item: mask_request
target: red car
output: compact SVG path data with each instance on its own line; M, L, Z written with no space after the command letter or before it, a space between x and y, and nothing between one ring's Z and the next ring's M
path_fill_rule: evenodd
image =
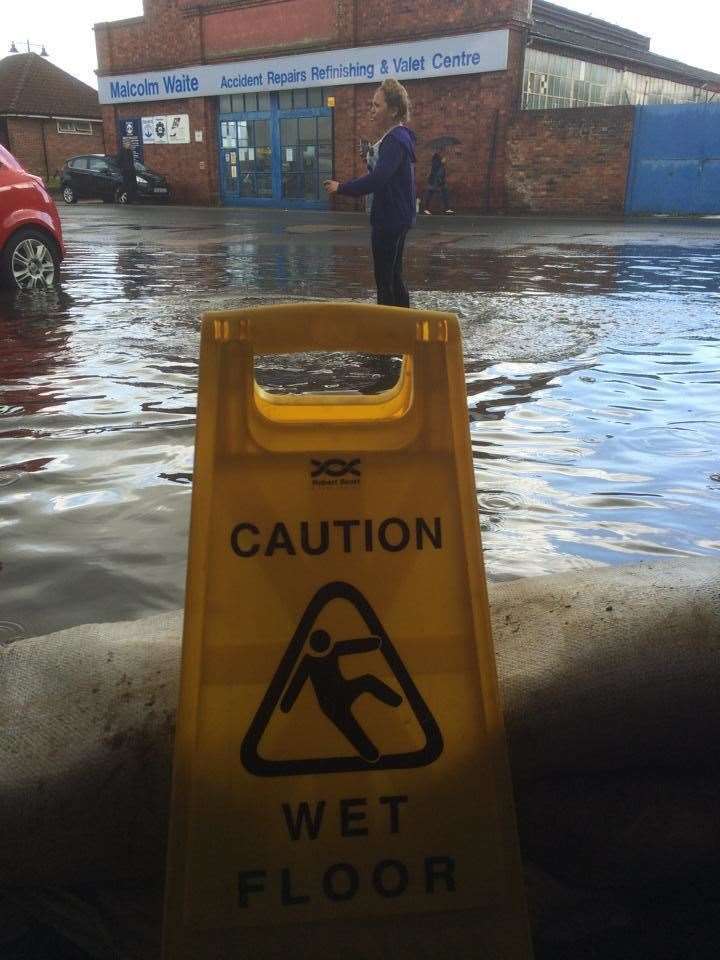
M23 289L49 287L58 283L60 263L64 255L61 224L55 203L48 193L41 178L28 173L4 147L0 144L0 283L5 286Z

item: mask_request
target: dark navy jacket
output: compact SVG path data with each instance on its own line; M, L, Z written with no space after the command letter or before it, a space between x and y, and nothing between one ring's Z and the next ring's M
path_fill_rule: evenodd
M338 194L356 197L374 193L370 222L374 227L394 231L412 226L416 219L415 160L415 133L405 126L397 126L387 133L380 144L377 163L373 171L364 176L340 184Z

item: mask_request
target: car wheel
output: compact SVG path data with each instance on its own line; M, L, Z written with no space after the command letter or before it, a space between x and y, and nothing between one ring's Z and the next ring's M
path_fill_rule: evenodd
M62 194L64 202L68 204L73 204L77 202L77 196L75 192L69 184L62 187Z
M57 247L54 240L40 230L26 228L19 231L11 237L0 255L0 278L5 285L18 289L34 289L51 287L56 284L59 272L59 257Z
M121 204L128 204L130 199L128 191L124 188L118 188L115 195L115 202Z

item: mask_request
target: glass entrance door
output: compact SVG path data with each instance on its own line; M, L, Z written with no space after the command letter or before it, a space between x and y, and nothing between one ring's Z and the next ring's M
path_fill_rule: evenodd
M233 120L221 120L220 124L221 144L220 169L220 185L221 195L228 198L239 196L239 183L237 121Z
M273 199L273 174L271 128L271 121L269 117L244 117L230 120L221 120L222 153L221 158L221 184L223 196L229 200L242 198L257 199Z
M270 124L270 119L262 119L246 119L238 121L238 144L240 187L240 196L260 199L273 197L272 171L272 150Z
M220 192L223 203L235 205L259 205L324 208L329 204L323 186L323 181L332 177L333 145L331 110L310 103L323 103L322 90L316 89L312 91L288 91L281 94L235 95L220 98L219 132L219 162Z
M332 139L331 120L329 116L317 116L314 112L306 114L297 111L291 116L280 116L280 134L282 177L282 197L291 200L318 201L324 198L323 182L332 176Z

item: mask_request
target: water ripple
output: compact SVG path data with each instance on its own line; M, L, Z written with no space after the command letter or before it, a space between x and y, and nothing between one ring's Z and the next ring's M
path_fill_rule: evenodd
M3 615L0 643L80 622L132 618L182 604L194 446L200 311L260 303L339 298L373 302L367 253L353 233L287 235L273 223L236 235L236 227L154 230L150 212L138 211L142 229L110 209L93 214L73 209L67 217L96 217L99 243L71 224L62 290L0 297L0 506ZM456 312L462 325L475 480L488 572L502 578L571 570L661 556L720 555L720 415L717 398L720 379L720 247L617 245L486 248L482 239L419 233L408 250L408 273L416 307ZM354 389L365 393L387 388L397 376L396 360L342 353L262 357L255 374L266 389L289 391Z

